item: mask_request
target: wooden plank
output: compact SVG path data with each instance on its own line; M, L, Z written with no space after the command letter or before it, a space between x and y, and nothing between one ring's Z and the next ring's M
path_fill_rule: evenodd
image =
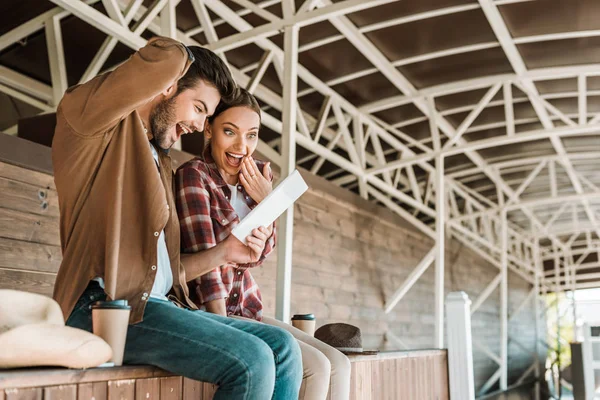
M5 176L10 176L10 167L19 168L24 168L34 171L40 171L35 174L32 174L28 177L34 176L38 179L42 180L50 178L47 185L54 187L52 176L53 172L51 157L51 149L47 147L16 137L8 135L0 134L0 175ZM9 172L4 171L9 168Z
M358 372L357 368L359 364L357 363L351 363L351 369L350 390L350 400L356 400L358 399L357 394L357 380L359 379Z
M38 215L2 208L0 208L0 237L53 245L60 246L59 225L59 218L46 215Z
M55 274L39 273L24 271L0 269L0 289L8 289L25 291L33 293L36 293L52 297L53 288L56 278Z
M396 376L396 360L383 360L379 362L380 364L380 372L381 376L379 382L379 386L378 390L382 399L391 400L399 398L396 392L397 387Z
M160 385L160 378L152 378L148 379L140 379L136 380L135 400L160 400L161 396Z
M182 377L168 377L160 379L160 400L182 400L182 388L183 390Z
M203 392L202 399L205 400L212 400L217 390L217 385L205 382L203 384Z
M108 396L108 382L95 382L93 383L83 383L78 385L78 400L107 400Z
M372 399L375 400L372 395L373 390L372 387L372 379L371 381L373 363L368 362L364 362L366 363L363 363L364 373L363 373L365 378L364 383L365 387L364 391L367 396L368 399Z
M217 389L217 385L205 382L203 384L203 392L202 399L205 400L212 400L214 396Z
M0 370L0 389L19 388L24 388L31 387L31 383L34 382L39 386L47 386L78 383L84 383L114 381L132 379L154 378L172 376L173 374L155 367L145 366L121 366L123 367L79 369L53 368L47 368L16 370Z
M108 400L135 400L135 379L130 379L126 380L108 381Z
M426 369L427 365L424 359L416 359L417 369L417 375L416 377L418 388L419 386L421 398L425 399L427 398L428 390L426 383L426 380L424 374L426 373Z
M442 392L441 383L439 377L438 371L439 361L439 357L433 357L431 364L431 371L434 371L434 373L430 373L429 377L431 386L432 396L439 399Z
M183 390L182 394L183 400L204 400L203 393L203 389L204 383L199 381L194 380L187 378L183 378Z
M398 399L410 399L410 391L411 389L409 385L407 373L407 359L396 359L396 370L397 376L396 383L398 387Z
M383 369L385 360L380 360L378 361L371 362L371 372L370 376L371 380L371 395L373 399L384 399L383 386L383 382L384 374Z
M415 372L414 367L412 359L409 358L405 360L405 382L409 390L407 390L407 399L410 400L416 399L418 391L415 385L415 378L414 380Z
M10 389L5 391L6 400L42 400L42 388L29 388L25 389Z
M62 385L49 387L44 388L44 400L77 400L77 385Z
M0 238L0 268L23 270L42 272L57 273L62 259L61 247L57 246L34 243L20 240L16 240L4 238Z
M433 368L433 363L434 357L428 357L421 361L421 381L423 386L425 398L427 399L431 399L433 395L433 383L431 380Z
M11 179L0 177L0 203L4 208L26 212L36 214L49 215L59 217L58 195L56 191L39 186ZM24 173L31 172L23 169Z
M422 373L420 370L420 360L415 358L411 358L412 381L412 385L415 387L414 400L423 399L423 388L420 381L420 377Z
M448 351L444 350L436 350L425 349L421 350L414 350L392 351L381 352L374 354L362 355L356 354L352 354L347 356L351 363L354 362L359 362L373 360L395 359L406 358L420 358L428 356L439 356L444 357Z
M423 386L421 380L421 373L422 375L421 367L421 363L419 359L411 359L411 367L413 371L413 375L412 377L413 381L412 383L416 389L415 394L415 399L424 399L424 393Z
M351 399L360 400L372 400L371 379L371 362L358 362L351 364L352 369L351 384Z
M386 375L384 379L384 395L386 399L399 399L398 387L399 389L398 374L398 367L397 360L386 360L385 369Z
M440 393L439 400L449 400L450 398L449 386L448 365L447 353L439 356L439 378L437 386L440 388Z

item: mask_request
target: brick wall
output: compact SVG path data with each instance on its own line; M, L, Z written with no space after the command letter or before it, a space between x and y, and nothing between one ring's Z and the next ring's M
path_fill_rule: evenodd
M383 312L384 300L394 292L433 245L433 241L413 229L401 226L397 219L383 217L356 205L360 200L340 200L335 188L322 185L322 190L309 190L296 205L293 253L292 313L316 313L318 326L331 322L346 322L359 326L363 334L364 348L399 349L399 344L385 341L385 333L389 330L410 348L431 348L433 344L434 320L434 267L430 267L389 315ZM500 271L456 241L447 241L445 291L465 290L473 301ZM473 337L499 355L499 307L500 303L499 290L496 290L473 317ZM275 305L276 254L272 254L263 266L252 271L262 291L266 315L273 316ZM529 349L533 350L534 340L533 302L510 323L510 333ZM532 364L532 356L512 341L509 347L509 381L516 379ZM474 354L476 388L480 388L499 366L476 348ZM531 286L516 275L509 274L509 315L527 295Z

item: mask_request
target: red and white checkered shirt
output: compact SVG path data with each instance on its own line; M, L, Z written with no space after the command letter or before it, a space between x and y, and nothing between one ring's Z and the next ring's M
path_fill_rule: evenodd
M201 157L197 157L182 165L176 172L176 194L175 198L180 222L182 251L186 253L191 253L205 250L215 246L227 238L233 229L240 221L229 200L231 196L230 189L222 177L211 155L210 144ZM275 227L273 233L266 243L262 254L258 262L246 264L225 264L189 283L191 297L200 309L205 309L204 304L217 299L226 299L226 311L228 315L237 315L258 320L262 319L262 299L258 286L248 269L261 265L265 258L273 251L276 242ZM258 204L247 193L240 183L237 187L250 210ZM259 170L263 172L264 162L255 160Z

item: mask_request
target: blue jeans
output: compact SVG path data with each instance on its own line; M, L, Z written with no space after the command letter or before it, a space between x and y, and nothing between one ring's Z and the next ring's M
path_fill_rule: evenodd
M150 298L145 309L143 321L134 325L129 325L124 355L124 364L143 364L156 366L172 373L200 381L213 383L219 385L214 400L229 399L261 400L276 399L289 400L298 398L303 373L300 348L293 336L285 330L268 325L228 318L201 311L195 311L179 308L170 302ZM91 303L107 298L104 292L95 282L91 282L67 320L67 325L92 332Z

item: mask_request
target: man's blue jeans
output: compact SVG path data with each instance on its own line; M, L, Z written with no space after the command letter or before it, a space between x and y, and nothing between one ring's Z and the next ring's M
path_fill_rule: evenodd
M229 318L201 311L193 311L179 308L170 302L149 298L142 322L129 326L123 364L144 364L156 366L178 375L219 385L214 400L229 399L262 400L275 399L288 400L297 399L303 375L300 349L294 337L286 331L277 327ZM92 331L91 303L107 298L104 291L93 281L81 297L67 322L69 326Z

